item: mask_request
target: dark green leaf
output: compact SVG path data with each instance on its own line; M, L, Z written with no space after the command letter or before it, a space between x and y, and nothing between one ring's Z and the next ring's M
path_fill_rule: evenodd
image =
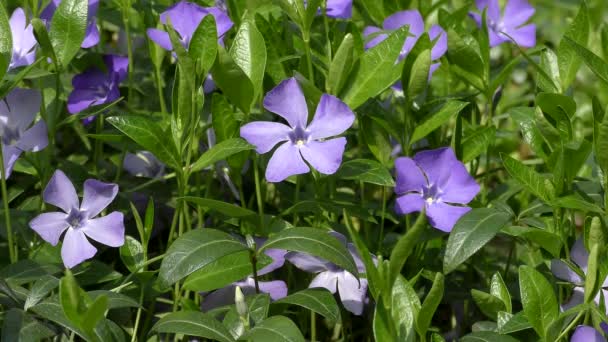
M382 301L377 303L375 307L373 319L373 336L376 341L395 341L397 336L394 336L394 328L392 325L392 318L389 314Z
M103 319L106 311L108 307L108 297L105 295L98 295L89 306L87 310L82 317L81 325L84 330L91 333L99 321Z
M519 267L519 282L522 302L524 311L530 323L541 338L545 336L547 328L558 316L558 304L552 287L545 277L533 268L524 265Z
M508 335L502 335L495 332L489 331L477 331L464 336L458 341L463 342L519 342L518 340Z
M533 194L542 200L547 203L552 203L555 197L554 188L550 184L549 179L542 176L535 171L507 155L502 154L503 163L505 168L513 178Z
M234 341L231 335L222 324L213 317L205 313L194 311L182 311L168 314L159 320L151 329L152 332L181 334L205 338L223 342L230 342Z
M209 71L213 65L216 59L218 46L217 41L217 31L214 15L206 15L201 22L193 34L192 39L191 39L188 52L191 58L196 62L197 72L200 75Z
M354 43L352 34L348 33L344 37L329 67L328 75L326 81L326 89L329 94L339 94L353 66L353 45Z
M178 200L182 200L213 210L217 211L227 216L234 217L246 217L250 216L257 215L256 213L246 208L232 204L221 201L211 199L188 196L184 197L178 198Z
M213 93L211 108L212 116L212 124L216 139L216 143L218 143L237 136L239 131L239 123L236 119L233 108L224 96L218 93Z
M597 138L595 137L594 145L596 158L598 165L603 172L608 173L608 115L604 115L602 120L597 126Z
M532 328L525 315L523 311L514 315L506 312L499 312L497 321L498 329L499 334L506 334Z
M431 115L423 122L415 127L414 131L409 141L410 145L416 142L425 137L430 133L444 124L453 116L457 114L469 104L467 102L455 101L449 101L439 110Z
M9 23L9 19L5 8L3 4L0 4L0 80L2 80L6 72L11 61L12 55L12 50L13 44L12 39L11 28Z
M59 297L61 306L66 317L77 326L79 326L82 319L82 315L86 312L86 308L82 289L80 289L72 273L68 270L65 276L60 279L59 288Z
M488 293L474 289L471 290L471 295L474 301L483 314L492 319L496 320L498 312L505 310L505 305L500 298Z
M567 45L562 41L557 48L559 69L562 82L562 88L566 89L573 81L580 66L581 62L580 58L573 49L571 45ZM586 45L588 40L589 32L589 24L588 11L586 3L582 1L578 14L569 26L564 36L569 38L581 45Z
M251 81L254 91L253 96L253 100L257 99L262 91L262 83L265 70L267 55L265 42L263 37L256 27L254 20L244 20L241 24L234 38L233 43L230 49L230 55L235 63L248 77Z
M428 50L423 51L418 55L413 64L410 72L406 90L408 98L412 99L423 92L426 88L428 84L430 68L431 64L431 49L426 49Z
M417 318L415 322L416 324L416 330L420 336L425 335L428 330L430 326L431 321L443 297L444 293L444 276L439 272L437 272L434 279L433 284L422 305Z
M59 279L56 278L50 275L44 275L38 280L34 283L25 302L24 309L26 311L31 307L37 304L53 290L59 285Z
M248 114L255 95L254 90L254 86L245 72L239 67L228 53L221 47L218 48L218 56L212 70L213 80L223 92L230 100L234 104L245 113Z
M333 295L325 289L317 288L313 288L311 289L307 289L294 293L275 302L275 304L290 304L300 306L322 315L330 321L336 323L340 322L340 310Z
M138 307L139 305L137 301L130 297L124 294L119 293L106 290L98 290L87 292L87 294L94 300L101 296L107 297L107 308L110 309L132 307Z
M244 140L240 138L232 138L227 140L223 141L212 147L209 150L202 154L200 158L192 164L190 168L191 172L196 172L202 170L218 161L223 160L235 154L240 152L254 149L255 147Z
M364 159L356 159L343 163L337 174L338 178L359 180L368 183L391 187L395 185L394 181L388 169L376 161Z
M494 296L500 299L504 304L507 312L510 313L512 309L511 297L507 287L502 278L499 272L496 272L492 277L490 288L490 293Z
M304 342L305 340L297 326L289 318L282 316L273 316L258 324L242 336L239 340L286 342Z
M462 142L462 150L463 148L462 161L463 163L467 163L473 160L477 157L483 153L487 151L488 147L495 141L496 137L496 130L495 126L489 126L485 127L482 127L476 130L471 134L466 137Z
M88 0L62 0L52 18L49 36L57 58L59 62L63 67L67 66L79 50L84 39L87 25L88 4Z
M421 308L420 300L412 286L403 276L399 275L395 281L392 290L392 301L391 310L392 316L400 341L415 341L415 330L414 326L415 320Z
M136 273L140 270L144 262L144 249L140 242L130 236L125 236L125 242L119 249L120 253L120 257L124 264L131 273Z
M391 253L389 263L389 273L388 278L389 282L388 285L392 288L393 284L395 280L401 272L401 270L407 259L414 249L414 248L418 243L421 236L427 226L426 214L424 210L419 215L413 226L398 240Z
M578 195L568 195L563 197L557 198L555 201L555 205L559 206L559 207L577 210L584 212L592 212L600 214L604 214L604 210L597 205L586 200Z

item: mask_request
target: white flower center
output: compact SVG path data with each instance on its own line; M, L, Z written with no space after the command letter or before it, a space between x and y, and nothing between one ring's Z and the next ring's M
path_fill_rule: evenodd
M305 141L301 139L300 139L296 141L296 145L299 147L303 146L305 143Z

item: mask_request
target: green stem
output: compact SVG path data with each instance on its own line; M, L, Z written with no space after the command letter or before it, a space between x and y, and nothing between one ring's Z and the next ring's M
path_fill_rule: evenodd
M308 79L312 82L314 83L314 73L312 61L312 55L310 45L310 36L309 32L303 32L303 38L306 57L307 66L308 74Z
M10 215L8 194L7 190L6 181L6 172L3 161L4 159L2 148L0 145L0 172L2 197L4 210L5 221L8 247L9 251L9 258L11 263L15 263L18 259L18 253L16 253L16 246L14 246L13 235Z
M295 205L299 202L300 182L300 178L297 174L296 176L296 182L294 196L294 201L293 205ZM298 220L298 216L296 211L294 211L293 218L293 225L296 226L297 226Z
M160 103L161 111L163 113L167 113L167 109L164 97L162 83L162 77L160 67L156 67L155 70L155 76L156 86Z
M378 251L379 253L382 249L383 238L384 232L385 217L386 209L386 204L387 200L386 195L386 187L382 185L382 202L381 215L380 231L378 241Z
M260 180L259 173L258 156L256 156L253 161L254 161L254 167L253 165L254 170L255 186L256 195L258 210L260 218L260 228L259 226L260 231L263 231L264 217L264 213L263 200L262 196Z
M581 317L586 311L587 310L582 310L584 311L580 311L577 315L570 323L560 334L556 340L557 341L559 341L567 335L572 328L576 325L578 321Z
M137 333L139 324L141 317L142 308L144 295L144 291L143 286L140 291L139 303L139 307L138 307L134 324L131 342L133 342L137 341Z
M100 156L103 152L103 148L102 141L98 139L95 142L94 149L93 162L94 172L99 179L99 174L98 165L100 157ZM97 118L96 123L96 134L100 134L102 130L103 124L103 114L99 114Z
M129 106L132 106L134 85L133 82L133 51L130 32L129 10L131 9L131 0L126 0L126 5L123 9L123 23L125 27L125 31L127 43L128 67L128 82L129 86L128 93L128 102Z
M311 311L310 321L311 325L311 342L315 342L316 340L316 315L314 311Z

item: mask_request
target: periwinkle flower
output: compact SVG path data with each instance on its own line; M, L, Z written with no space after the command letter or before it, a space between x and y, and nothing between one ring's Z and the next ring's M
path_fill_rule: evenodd
M165 165L161 162L149 151L138 151L135 153L126 153L123 163L123 167L132 175L137 177L154 178L159 178L163 176L165 172Z
M97 21L96 17L98 10L99 4L99 0L88 0L87 26L85 36L85 37L81 45L82 48L89 48L94 46L98 44L100 40L100 33L97 26ZM52 18L56 10L60 4L62 0L52 0L42 12L40 18L44 20L50 24Z
M110 103L116 100L120 97L119 85L127 77L128 63L128 58L115 55L104 55L103 60L107 70L106 72L93 68L75 76L72 80L73 89L68 98L67 105L68 111L72 114L78 113L92 106ZM88 118L87 122L91 122L92 118Z
M343 137L327 139L345 132L354 122L355 117L351 109L339 99L329 94L323 94L317 107L313 120L307 126L308 116L308 109L304 95L295 78L290 78L282 82L268 93L264 99L264 108L282 117L288 122L289 126L282 123L257 121L248 123L240 128L240 136L256 147L256 153L263 154L269 152L274 146L281 143L275 151L268 164L266 171L266 179L270 182L280 182L290 176L309 172L310 170L304 159L315 169L323 174L334 174L340 166L347 139Z
M422 211L424 207L430 224L434 227L445 232L450 232L457 221L472 208L463 205L468 203L478 194L480 187L466 169L463 163L458 160L451 148L439 148L439 149L423 151L416 154L413 158L405 157L398 158L395 162L395 166L397 175L395 192L399 196L396 201L396 211L400 214L405 214Z
M331 18L342 19L348 19L352 17L352 6L353 0L327 0L326 7L326 15Z
M47 127L44 121L40 120L31 126L39 110L41 103L41 95L37 90L15 88L8 94L6 98L0 101L0 144L2 148L4 168L7 180L10 175L14 165L21 154L26 151L37 152L44 148L48 145Z
M288 261L300 269L307 272L317 274L308 287L311 288L324 288L335 294L337 290L341 300L346 310L356 315L361 315L363 311L367 296L366 297L368 281L364 278L357 279L353 274L328 261L322 259L308 254L296 252L288 252L285 257ZM359 273L365 273L365 267L356 249L352 243L347 243L346 238L341 234L334 231L328 232L335 237L347 247L355 262Z
M363 34L368 40L365 45L365 49L369 49L377 45L388 37L388 33L383 33L383 31L389 32L400 28L407 25L409 28L408 35L401 50L398 61L403 60L411 51L420 37L425 31L425 26L422 16L418 10L407 10L394 13L384 20L382 29L374 26L368 26L364 28ZM435 43L431 50L431 60L435 61L442 57L447 51L447 34L441 26L437 25L432 25L428 32L430 40ZM430 65L429 78L439 68L440 64L439 62ZM395 86L396 89L401 90L402 86L399 81Z
M534 47L536 44L536 28L535 24L523 25L535 14L535 9L529 4L527 0L507 0L504 8L504 12L502 16L499 2L498 0L476 0L476 7L481 12L487 8L486 17L490 46L493 47L511 40L509 36L519 45L523 47ZM470 15L477 23L479 27L482 23L482 16L478 13L470 13Z
M183 0L166 9L160 16L160 20L164 25L169 24L168 19L174 30L179 34L180 40L184 48L188 50L191 39L200 23L206 15L212 14L216 22L218 38L220 40L229 29L233 26L233 22L223 10L217 7L203 7L195 3ZM149 38L164 49L169 51L173 50L169 34L165 31L154 28L148 28L147 33Z
M82 203L80 202L73 184L61 170L56 170L43 192L43 198L45 202L60 208L64 212L56 212L42 213L29 222L30 227L40 235L42 239L54 246L58 244L60 237L66 230L61 251L62 260L67 268L71 268L96 255L97 249L88 241L87 237L102 244L112 247L121 247L124 242L124 218L121 212L115 211L105 216L96 218L114 199L118 192L118 186L114 184L101 182L93 179L87 179L84 183L84 191Z
M36 53L35 47L37 43L33 33L33 28L31 24L27 24L25 12L22 8L16 8L12 15L9 22L11 30L13 46L12 47L12 57L9 65L9 69L30 65L35 61Z
M570 342L606 342L606 340L602 334L593 327L584 325L578 325L575 331L571 337Z

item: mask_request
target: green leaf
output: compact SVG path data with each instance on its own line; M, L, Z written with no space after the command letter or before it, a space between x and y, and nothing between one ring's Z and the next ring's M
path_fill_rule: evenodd
M604 115L602 120L597 126L597 139L594 135L595 142L594 140L595 156L599 167L604 173L608 173L608 115Z
M577 210L584 212L591 212L599 214L603 214L604 210L600 207L594 203L592 203L586 200L579 195L573 194L575 195L569 195L562 197L556 199L554 204L559 207Z
M247 114L250 113L251 105L255 98L254 85L245 72L239 67L228 53L222 47L218 47L218 56L212 70L213 80L227 97L242 111Z
M375 120L368 116L365 116L360 119L359 124L360 124L364 142L375 157L384 165L388 165L391 158L392 146L390 142L389 135L383 127Z
M267 55L265 42L263 37L256 27L254 20L244 20L241 24L234 38L233 43L230 49L230 55L237 66L239 66L251 81L254 91L252 100L256 100L262 92L262 84L265 70Z
M162 262L160 267L158 280L161 288L165 288L169 286L199 269L224 256L241 251L246 250L246 246L228 234L218 230L205 228L207 229L196 229L186 233L173 242L168 249Z
M560 73L557 56L553 50L546 48L540 52L540 63L538 67L542 72L539 71L536 80L536 84L539 89L545 92L553 93L554 92L561 93L562 91L561 87L562 83L560 77Z
M598 261L599 253L599 245L595 242L591 247L588 260L588 267L585 275L584 294L584 299L585 303L589 303L593 301L596 296L597 291L599 290L601 286L598 282L600 278L598 273L599 269ZM599 281L599 282L603 282L603 280Z
M25 316L22 310L12 308L6 311L3 310L3 322L2 329L0 337L1 337L2 341L19 341L19 334L22 328L23 321ZM2 7L1 3L0 7Z
M368 50L361 56L351 72L341 97L350 108L355 109L361 105L370 98L379 94L396 82L400 78L402 64L396 62L408 33L408 26L403 26L389 35L389 37L374 47Z
M260 253L267 249L282 249L304 253L319 257L335 264L348 271L356 277L358 277L358 273L357 268L351 255L343 244L337 239L324 230L312 228L293 228L286 229L270 237L258 252Z
M454 270L480 249L496 235L510 220L510 215L497 209L485 208L475 208L466 214L457 222L449 236L443 262L443 269L446 274Z
M518 342L520 341L508 335L502 335L495 332L489 331L478 331L465 335L458 341L463 342Z
M476 130L471 134L466 137L462 142L462 162L467 163L473 160L483 153L487 151L488 147L493 143L496 138L496 127L492 125L493 126L482 127Z
M340 310L333 295L328 290L320 288L314 288L310 289L307 289L294 293L275 302L275 304L290 304L302 307L312 311L328 319L330 322L337 323L341 321Z
M559 69L562 82L562 88L565 89L572 83L580 66L581 62L580 58L573 49L571 45L564 44L563 38L557 49ZM586 45L588 41L589 31L589 22L587 4L583 1L577 15L571 23L564 35L579 44Z
M544 93L542 92L537 94L536 99L536 103L544 113L549 115L549 119L556 128L557 128L561 135L566 141L572 139L572 124L570 118L576 113L576 102L570 97L560 94Z
M394 181L388 169L378 162L372 160L362 159L356 159L343 163L337 174L338 178L359 180L367 183L376 184L382 186L389 186L391 187L395 185Z
M377 303L376 303L374 312L373 321L373 334L375 341L395 341L396 339L394 328L392 325L392 321L390 316L382 301Z
M553 288L546 278L532 267L522 265L519 269L519 280L521 299L524 311L530 323L541 338L545 336L547 328L558 316L558 305Z
M223 141L212 147L200 156L198 160L193 163L190 167L191 172L196 172L202 170L218 161L223 160L237 153L254 149L255 147L241 138L233 138Z
M144 262L144 249L139 241L132 237L127 235L125 238L125 243L119 248L120 257L124 264L131 273L136 273L141 269Z
M512 308L511 297L507 287L502 278L499 272L496 272L491 279L490 292L492 295L500 299L504 304L507 312L511 314Z
M457 32L452 29L448 30L448 44L447 57L454 72L480 91L484 91L486 81L483 75L485 75L484 64L479 52L469 43L474 40L472 38L466 41Z
M554 189L550 186L546 185L548 181L550 183L549 179L542 176L535 171L507 155L502 154L503 165L508 172L516 181L522 185L533 194L542 200L547 203L552 203L555 197Z
M524 312L523 311L513 315L506 312L499 312L497 321L498 331L501 334L509 334L515 332L532 328Z
M96 290L87 292L90 298L94 300L101 296L107 297L107 308L110 309L122 308L135 307L139 307L138 302L132 298L126 295L120 293L114 292L107 290Z
M220 322L210 315L196 311L182 311L178 312L170 313L163 317L151 328L151 332L181 334L205 338L223 342L233 342L234 340L232 336Z
M415 341L415 332L414 327L415 320L421 308L420 300L416 292L412 286L403 276L399 275L395 281L392 290L392 299L391 312L393 319L400 341Z
M493 320L497 320L497 315L499 311L505 311L505 305L500 298L488 293L474 289L471 290L471 295L478 308L480 309L482 313Z
M160 160L169 166L175 168L180 168L180 163L179 154L174 142L163 130L158 123L146 117L140 116L130 115L128 116L121 116L107 117L107 121L146 150L150 151Z
M188 53L193 60L196 62L197 74L202 75L210 70L214 63L217 55L218 44L217 43L217 31L215 19L213 15L206 15L200 23L194 33L190 42Z
M108 307L108 297L105 295L100 295L90 304L86 312L82 317L81 325L84 330L90 333L93 333L93 331L98 322L102 320Z
M3 4L0 4L0 80L2 80L10 64L12 56L12 50L13 44L12 39L11 28L9 23L9 19L5 8Z
M326 81L326 91L330 94L339 94L353 66L353 48L354 40L352 34L348 33L344 37L330 64L328 74Z
M221 201L206 198L202 198L190 196L187 196L178 198L178 200L186 201L221 213L227 216L239 218L257 215L256 213L246 208L229 203Z
M560 46L565 43L565 45L572 49L583 61L589 68L598 78L608 84L608 64L601 58L583 46L578 43L565 35L560 44Z
M536 116L536 109L528 107L515 107L510 110L509 113L513 120L518 123L524 140L529 145L536 155L546 160L547 156L543 148L545 141L542 133L538 126L535 118Z
M400 273L403 266L419 241L419 240L427 225L425 209L419 215L413 226L398 240L391 253L389 263L389 272L388 279L390 283L386 284L392 288L394 282Z
M224 96L216 92L213 93L211 108L213 132L215 133L216 143L218 143L228 139L237 137L239 132L239 123L236 118L233 108Z
M85 36L87 24L88 4L88 0L62 0L52 18L49 37L59 62L64 68L69 64L79 50Z
M82 320L82 315L86 313L86 308L82 289L80 289L72 273L68 269L65 276L60 279L59 288L59 298L61 306L66 317L73 323L79 327Z
M412 99L423 92L426 88L428 84L430 68L431 64L431 51L432 50L428 49L421 52L416 58L412 66L411 70L409 74L409 78L406 89L408 98Z
M433 284L430 290L421 307L420 311L416 320L416 330L420 336L424 336L428 330L433 316L444 295L444 276L439 272L437 272L434 279Z
M38 280L32 286L27 298L24 306L24 310L26 311L33 306L37 304L53 290L59 286L59 279L56 278L50 275L44 275Z
M241 336L240 340L262 341L285 342L305 342L305 340L297 326L289 318L282 316L273 316L258 324L242 336Z
M453 116L457 114L469 104L466 102L457 101L453 100L446 103L441 109L434 113L429 116L425 121L420 124L416 125L413 133L410 139L409 144L411 145L416 142L425 137L430 133L444 124Z

